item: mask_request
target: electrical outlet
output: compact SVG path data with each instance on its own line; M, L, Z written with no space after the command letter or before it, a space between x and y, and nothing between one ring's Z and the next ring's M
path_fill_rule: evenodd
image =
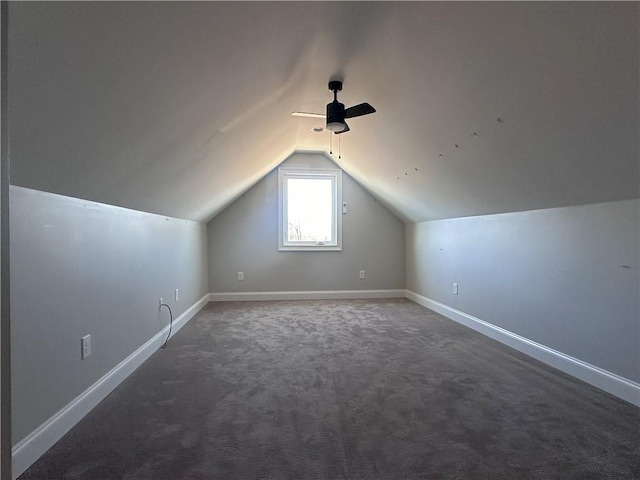
M92 352L91 343L91 336L90 334L81 338L81 359L85 359L90 356Z
M237 276L238 281L243 281L244 279L244 272L239 272L238 271Z
M361 279L365 279L365 270L360 270L359 273L359 278Z
M454 295L458 295L458 283L453 283L453 293Z
M179 289L175 289L175 302L178 302L179 300Z

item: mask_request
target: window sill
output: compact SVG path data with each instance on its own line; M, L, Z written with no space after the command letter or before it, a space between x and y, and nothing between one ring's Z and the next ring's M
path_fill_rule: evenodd
M342 246L279 246L278 251L296 251L300 252L307 251L312 251L316 252L323 251L342 251Z

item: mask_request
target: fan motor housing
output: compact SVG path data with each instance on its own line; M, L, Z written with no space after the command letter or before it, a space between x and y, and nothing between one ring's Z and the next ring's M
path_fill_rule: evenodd
M337 101L333 101L327 105L326 112L326 120L327 126L333 123L339 123L344 124L345 116L345 105Z

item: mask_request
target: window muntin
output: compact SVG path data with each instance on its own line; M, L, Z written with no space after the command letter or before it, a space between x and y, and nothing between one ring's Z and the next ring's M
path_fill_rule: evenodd
M279 250L341 250L341 216L338 211L338 207L341 203L341 170L304 170L280 168L279 173Z

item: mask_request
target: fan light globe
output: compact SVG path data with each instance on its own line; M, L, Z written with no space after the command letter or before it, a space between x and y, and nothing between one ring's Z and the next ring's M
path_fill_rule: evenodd
M332 123L327 123L326 128L331 131L334 132L338 132L343 130L347 127L344 123L340 122L330 122Z

